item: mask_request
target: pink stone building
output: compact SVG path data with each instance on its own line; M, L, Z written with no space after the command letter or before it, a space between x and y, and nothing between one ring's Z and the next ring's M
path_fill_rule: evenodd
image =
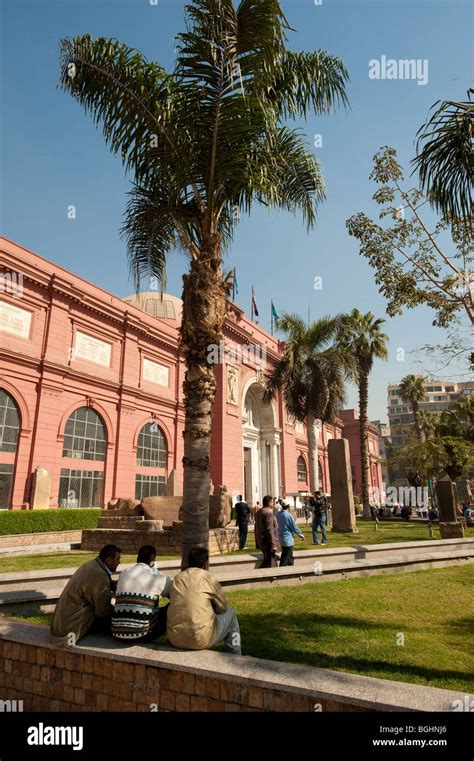
M349 443L354 495L361 496L361 471L360 434L360 422L357 414L354 409L342 410L341 417L344 426L343 431L344 438L348 439ZM380 446L380 431L373 423L368 422L368 448L369 470L369 487L373 488L373 493L382 496L382 478Z
M113 497L140 497L162 493L172 469L182 478L184 408L182 388L185 367L177 346L182 301L167 294L163 300L154 292L121 299L10 241L0 237L0 507L18 509L30 505L34 472L40 467L47 470L51 478L50 506L102 506ZM225 484L230 493L241 493L253 504L265 494L295 496L308 492L308 450L304 426L288 419L280 396L272 405L262 404L263 377L281 355L282 343L247 318L240 308L229 301L220 358L216 366L218 389L213 418L211 476L214 486ZM320 487L329 492L327 441L342 434L342 423L322 428L319 438Z

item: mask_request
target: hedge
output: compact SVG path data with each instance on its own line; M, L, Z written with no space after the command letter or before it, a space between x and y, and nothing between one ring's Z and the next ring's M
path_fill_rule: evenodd
M24 534L97 528L99 518L102 512L100 508L87 509L73 508L59 508L57 509L31 510L0 510L0 535Z

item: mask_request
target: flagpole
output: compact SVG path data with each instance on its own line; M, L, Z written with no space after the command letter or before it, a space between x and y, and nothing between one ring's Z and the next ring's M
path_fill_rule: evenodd
M255 320L254 319L254 290L252 285L252 289L251 308L251 321Z
M272 337L274 333L274 327L273 308L273 302L271 302L271 333Z
M236 268L234 267L233 285L233 302L235 302L235 286L236 272Z

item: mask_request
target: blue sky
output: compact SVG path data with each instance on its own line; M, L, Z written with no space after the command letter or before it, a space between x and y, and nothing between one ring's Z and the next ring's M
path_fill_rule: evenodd
M300 218L256 208L250 217L241 221L225 265L237 268L240 287L237 303L249 313L251 288L254 284L262 325L269 329L271 298L278 309L307 315L309 306L312 318L358 308L384 317L386 301L378 294L371 269L358 252L357 242L346 234L345 220L362 209L374 217L378 207L370 200L376 186L368 180L374 153L383 145L394 146L406 170L414 153L414 137L432 104L439 99L464 100L472 75L472 10L470 3L457 0L340 1L282 0L282 5L295 32L290 34L289 45L296 50L324 49L343 58L351 77L348 93L352 110L322 118L311 117L303 127L312 146L315 134L322 134L322 147L313 149L321 162L328 189L316 229L308 235ZM102 135L71 97L58 89L58 39L86 33L119 39L171 69L175 34L184 29L184 0L159 0L156 6L145 0L96 0L92 3L81 0L37 1L1 0L1 112L2 116L0 170L1 230L2 234L122 297L133 291L128 275L125 245L118 237L129 184L120 162L106 149ZM432 327L433 314L420 307L386 323L390 352L389 362L376 362L371 380L370 417L386 419L386 386L409 372L418 371L416 347L445 340L444 332ZM429 78L425 87L412 80L375 80L368 78L369 61L381 57L427 59ZM177 254L169 262L168 291L181 296L181 278L188 265L183 255ZM67 219L68 205L76 205L77 219ZM351 388L347 405L356 406L357 393ZM322 277L322 290L314 290L314 277ZM399 347L405 350L405 362L396 360ZM429 359L424 360L425 371L430 369Z

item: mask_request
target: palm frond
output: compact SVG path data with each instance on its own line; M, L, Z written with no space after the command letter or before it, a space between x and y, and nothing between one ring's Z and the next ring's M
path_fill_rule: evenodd
M473 214L472 188L474 172L473 133L474 121L474 104L469 102L438 101L432 108L436 110L422 127L418 130L416 147L417 155L412 163L419 172L421 184L434 208L445 216L467 218Z

